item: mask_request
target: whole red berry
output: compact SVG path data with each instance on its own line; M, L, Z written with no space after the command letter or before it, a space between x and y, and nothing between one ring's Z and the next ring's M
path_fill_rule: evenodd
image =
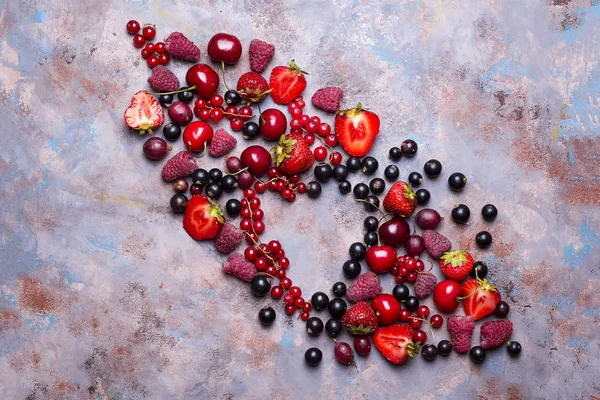
M271 191L276 191L277 189L277 181L273 180L270 180L267 184L267 188Z
M170 61L170 56L167 54L160 54L159 57L159 63L162 65L167 65Z
M274 177L278 176L278 171L276 167L270 167L268 171L268 176L271 178L276 178Z
M265 273L271 276L275 276L275 275L277 271L275 267L272 265L266 266Z
M260 257L256 259L254 263L257 270L260 271L265 271L267 267L267 261L264 257Z
M302 98L303 97L300 97L296 99L295 102L298 108L303 109L305 107L305 103Z
M255 210L259 208L261 203L260 199L256 197L254 197L250 199L249 204L252 209Z
M403 256L401 256L397 258L396 265L399 267L404 267L405 265L405 257Z
M294 107L296 108L291 109L290 112L292 119L299 119L302 115L302 110L298 108Z
M279 269L276 274L276 275L278 279L282 279L286 277L286 270L282 269Z
M258 241L258 236L253 232L250 233L246 232L246 241L250 246Z
M327 150L325 147L321 146L320 146L314 149L314 157L319 161L324 161L327 156Z
M252 213L251 212L249 208L243 208L240 213L241 218L245 219L249 219Z
M416 281L417 277L417 273L415 272L410 272L407 276L406 278L409 283L414 284Z
M271 240L268 245L268 247L269 251L273 254L278 254L281 249L281 244L279 241L275 240Z
M158 57L154 55L150 55L147 59L147 65L151 68L153 68L159 64L159 62Z
M215 108L210 111L210 119L214 122L218 122L222 120L224 113L223 115L223 110L219 108Z
M243 231L247 231L251 229L252 223L250 220L251 219L242 219L240 222L240 229Z
M154 44L150 42L149 44L148 42L144 48L145 49L149 52L147 53L153 53L155 49L155 45Z
M409 273L406 267L402 266L398 268L398 274L404 277L406 277Z
M435 328L440 328L443 324L443 317L439 314L435 314L431 316L430 321L432 327Z
M312 309L312 305L308 302L305 302L303 306L302 307L303 312L308 312Z
M312 134L306 134L304 137L304 138L308 145L312 145L315 141L315 136Z
M196 108L200 108L201 109L205 108L207 104L206 105L206 100L202 99L203 98L197 98L199 99L195 100L194 105Z
M329 124L324 122L322 122L319 126L317 132L319 135L324 137L330 134L331 132L331 128Z
M303 127L307 127L309 125L310 121L310 117L308 115L304 114L303 114L300 119L301 126Z
M211 114L211 110L207 108L202 108L204 109L200 109L199 116L199 118L203 121L208 121L210 118Z
M238 132L242 130L243 128L243 120L240 118L233 118L230 122L230 126L233 131Z
M255 191L252 189L250 188L246 188L243 193L245 198L250 199L254 197L255 197Z
M133 35L139 32L140 26L140 24L135 20L131 20L127 23L126 28L128 33Z
M281 298L283 294L283 290L281 286L277 285L278 286L273 286L271 290L271 297L276 300Z
M286 277L287 278L285 278L281 280L280 281L281 286L286 290L291 288L292 284L292 283L291 279L290 279ZM293 295L292 296L293 298Z
M291 176L288 179L289 182L294 184L300 181L300 176L296 174Z
M237 107L231 105L227 107L226 108L224 112L224 113L226 117L227 118L231 120L235 118L237 118L236 117L238 113Z
M413 329L417 329L421 328L422 324L422 321L416 317L412 316L409 319L409 324Z
M428 306L424 305L420 305L417 310L417 316L424 319L427 319L430 313L430 310Z
M295 312L295 306L293 305L286 305L284 309L286 314L291 315Z
M294 299L294 298L290 293L286 293L283 298L284 303L287 305L293 305ZM282 288L285 290L285 287ZM280 283L281 285L281 280Z
M294 101L288 104L288 111L291 113L293 110L298 108L297 103Z
M290 122L290 128L293 130L301 130L302 126L300 119L292 119Z
M190 188L190 193L193 195L200 195L202 191L202 185L192 184Z
M143 59L147 59L150 55L150 54L145 48L141 50L141 56Z
M157 42L155 45L155 52L159 53L157 54L162 54L166 52L166 46L164 42Z
M256 248L252 247L247 247L244 252L245 259L251 262L253 262L258 258L259 254Z
M420 259L416 261L416 270L421 271L423 271L425 267L425 263L421 260Z
M342 161L342 157L341 153L337 152L333 152L330 157L330 163L335 166L340 164Z
M223 97L217 94L215 94L211 97L210 102L210 104L214 107L221 107L223 104Z
M255 181L254 187L257 193L264 193L266 190L266 185L265 183L261 181L257 181L256 183Z
M146 41L146 40L142 35L138 34L135 34L133 38L133 45L139 48L143 47Z
M318 129L318 124L315 123L311 120L306 126L306 131L312 134L316 133Z
M298 308L302 308L304 306L305 302L305 300L301 297L296 297L294 301L294 305Z
M156 34L156 31L154 27L150 25L144 27L142 33L145 39L148 40L153 40Z
M278 262L280 267L284 269L286 269L288 268L290 264L289 259L285 257L281 257Z
M411 312L410 311L406 309L403 309L400 311L399 320L403 322L407 322L411 316Z
M423 344L427 341L427 335L424 331L419 329L419 330L414 331L412 336L413 342Z
M307 188L305 183L301 182L300 182L297 187L297 189L299 193L305 193Z
M282 191L282 195L285 199L289 200L294 193L293 192L291 189L285 189Z
M292 192L285 198L290 202L291 202L295 201L296 197L296 194L293 192Z
M327 136L326 135L325 142L328 146L333 147L337 145L338 144L338 140L336 135L333 135L331 134Z
M254 221L253 228L254 226L254 231L258 234L259 234L263 233L265 229L265 225L264 222L260 221Z
M283 180L280 179L276 181L276 187L277 191L282 192L286 187L286 182Z
M410 256L405 256L405 266L407 270L412 271L416 269L417 265L417 260L414 258Z
M303 312L300 317L302 319L300 320L306 321L310 318L310 314L307 312Z
M395 283L397 284L401 284L405 282L405 278L400 274L399 274L395 276Z
M251 118L253 114L252 109L251 107L247 106L243 106L239 109L239 113L240 117L244 120L247 120Z
M297 298L301 296L302 292L300 288L296 286L294 286L290 288L290 292L294 298Z

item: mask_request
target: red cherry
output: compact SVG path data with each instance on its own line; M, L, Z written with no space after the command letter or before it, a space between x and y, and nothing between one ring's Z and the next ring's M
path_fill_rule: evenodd
M338 144L338 140L336 135L331 135L331 134L327 136L326 135L325 142L328 146L333 147L337 145Z
M280 280L280 283L283 288L287 290L288 288L289 290L292 285L292 283L291 279L290 279L286 277L286 278ZM293 294L292 297L293 299Z
M205 99L210 99L213 94L215 93L219 86L220 80L218 75L208 64L197 64L188 69L186 76L186 81L189 86L193 86L196 93L201 97Z
M319 135L324 137L330 134L331 132L331 128L329 124L324 122L319 125L317 132Z
M159 54L162 54L166 52L166 44L163 42L157 42L155 45L155 52Z
M427 340L427 335L424 331L419 329L414 331L412 337L413 342L421 344L424 344Z
M257 193L261 194L265 192L266 190L266 185L264 182L260 181L256 181L254 185L254 187Z
M327 156L327 150L325 147L321 146L320 146L314 149L314 157L319 161L324 161Z
M277 285L279 286L273 286L271 290L271 297L276 300L280 299L281 298L283 294L283 290L281 286Z
M168 54L160 54L159 59L159 63L162 65L166 65L170 62L170 58Z
M290 264L289 259L285 257L281 257L278 262L280 267L284 269L288 268Z
M395 323L398 319L401 311L401 307L399 302L392 295L388 294L381 294L376 296L372 299L371 306L377 316L378 320L381 325L389 325Z
M425 305L420 305L417 310L417 316L421 317L419 318L427 319L430 313L430 308Z
M303 321L307 321L310 317L310 314L307 312L303 312L300 317Z
M342 161L342 157L341 153L337 152L333 152L330 157L330 163L335 166L335 165L339 165Z
M422 325L422 321L416 317L413 316L409 318L409 325L414 329L419 329Z
M379 228L379 236L382 243L397 247L404 243L407 239L410 234L410 228L408 224L404 218L399 217L395 217L382 224Z
M285 133L287 124L287 120L283 112L274 108L264 110L259 118L259 123L260 131L263 137L268 140L277 140Z
M301 289L297 286L294 286L289 289L289 290L293 297L296 298L300 297L302 293Z
M259 234L263 233L265 229L265 225L264 222L260 221L254 221L253 225L255 233Z
M258 271L265 271L267 267L267 260L263 257L261 257L254 261L255 266Z
M385 245L381 245L379 246L373 246L368 249L366 255L366 262L369 267L373 272L378 273L385 273L390 271L395 265L397 256L396 251L393 246Z
M244 252L245 259L251 262L255 261L258 258L259 254L256 248L252 247L247 247Z
M133 45L139 48L143 47L146 41L146 39L140 34L136 34L133 38Z
M140 24L135 20L131 20L127 23L126 28L128 33L133 35L139 32L140 26Z
M233 131L238 132L242 130L243 128L243 123L244 125L243 119L235 117L237 118L233 118L230 122L230 126Z
M433 292L433 300L438 310L449 313L452 312L458 308L459 301L456 299L462 295L462 288L459 282L451 280L443 280L436 285Z
M406 309L402 309L400 312L399 316L399 320L403 322L407 322L411 316L411 312L410 311Z
M263 147L257 145L253 145L246 148L241 154L240 158L243 164L247 166L249 170L253 175L258 176L262 175L267 172L267 171L271 165L272 160L271 155L268 150Z
M157 56L153 55L150 55L147 59L147 64L150 68L154 68L155 67L159 64L159 60Z
M153 40L156 34L156 31L154 27L152 26L145 26L142 31L142 33L145 39L148 40Z
M295 312L295 307L292 305L286 305L284 309L286 314L291 315Z
M213 61L222 62L229 64L235 64L240 59L242 51L242 46L240 41L236 36L225 33L216 33L210 40L207 47L207 52L209 56Z
M217 94L214 94L210 99L210 104L214 107L220 107L222 106L224 101L223 97Z
M431 316L430 321L432 327L435 328L440 328L443 324L443 317L439 314L435 314Z
M192 152L199 152L204 150L206 145L212 140L213 136L213 130L211 126L207 123L202 121L193 121L186 127L183 133L183 141L187 148Z

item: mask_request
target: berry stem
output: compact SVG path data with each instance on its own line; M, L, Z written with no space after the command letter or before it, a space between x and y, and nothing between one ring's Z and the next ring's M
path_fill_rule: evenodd
M195 85L183 89L171 92L151 92L152 95L158 95L156 96L165 95L176 94L181 93L187 91L192 91L196 89L196 87Z
M354 199L354 201L359 202L361 202L369 204L374 207L371 203L363 199ZM376 209L382 214L382 218L386 218L386 214L378 207ZM386 220L387 222L387 219Z
M432 339L432 343L435 343L435 336L432 325L431 324L428 320L418 317L411 317L419 320L420 320L424 322L428 325L430 333L431 333Z
M225 65L224 61L221 61L221 70L223 79L223 83L227 90L231 90L228 86L226 82L225 73Z

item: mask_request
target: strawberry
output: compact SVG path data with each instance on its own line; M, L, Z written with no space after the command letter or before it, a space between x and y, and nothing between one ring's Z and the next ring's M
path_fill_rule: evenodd
M408 357L413 357L419 353L419 343L413 343L412 338L413 331L409 325L403 325L397 324L379 328L373 335L372 339L375 346L378 350L386 359L395 364L401 364L405 362Z
M195 195L190 198L187 204L183 221L183 226L185 230L193 239L198 240L212 239L216 237L220 231L225 221L220 206L211 198L199 195Z
M272 149L274 156L275 165L278 166L280 171L285 174L290 175L299 174L311 168L314 162L314 155L304 137L299 133L290 133L292 134L282 135L277 146Z
M152 134L152 129L161 126L164 121L164 113L162 108L157 99L146 90L140 90L132 97L130 106L125 110L124 117L124 121L129 128L140 131L140 135L147 133Z
M383 204L385 210L403 217L408 217L413 213L417 205L417 199L415 194L410 185L402 180L394 184L389 190L384 199Z
M450 252L445 252L440 259L440 269L446 278L460 282L466 279L473 267L474 261L472 256L467 252L463 250L458 250Z
M270 91L269 85L265 78L255 72L246 72L238 79L237 86L237 90L245 103L257 103L263 101Z
M463 303L464 310L467 316L471 316L476 320L481 319L493 313L497 305L501 300L501 296L496 287L488 282L487 279L480 279L470 279L464 282L462 286L463 291L461 296L465 297Z
M370 150L379 131L380 125L379 117L375 113L365 110L360 102L357 107L352 109L343 110L338 113L335 118L335 132L339 142L348 154L352 156L361 157L366 155Z
M341 322L351 335L366 335L370 334L377 329L378 325L377 317L372 309L367 302L361 301L352 306L344 315Z
M301 95L306 87L306 80L304 76L307 72L303 71L296 65L293 59L288 66L279 66L274 68L271 72L269 83L272 90L271 96L276 104L288 104Z

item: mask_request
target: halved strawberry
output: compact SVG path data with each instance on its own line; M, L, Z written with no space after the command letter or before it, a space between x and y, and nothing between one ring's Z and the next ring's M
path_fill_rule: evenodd
M277 146L275 146L272 150L274 157L275 164L282 173L289 175L299 174L311 168L314 162L314 155L308 144L301 133L290 133L292 134L282 135Z
M186 232L195 240L214 239L220 231L225 221L220 205L211 198L199 195L195 195L190 198L187 204L183 221L183 226Z
M339 142L349 155L359 157L365 156L369 152L380 129L380 119L376 114L363 108L362 104L358 103L357 107L352 109L342 110L336 115L335 122L335 132Z
M288 104L301 95L306 87L306 80L303 74L308 74L295 64L293 59L288 66L279 66L272 69L270 77L269 84L272 91L271 96L276 104Z
M124 121L128 127L135 130L139 130L141 135L148 133L152 134L152 129L156 128L162 125L164 121L164 113L162 108L157 99L146 90L140 90L132 97L130 106L125 110L124 117Z
M464 297L463 304L464 310L467 316L472 316L476 321L493 313L497 305L501 300L501 296L496 286L491 284L485 279L469 279L463 283L462 288L463 289L462 296Z
M411 326L397 324L378 328L375 332L372 337L374 345L378 350L386 359L395 364L401 364L405 362L408 357L413 357L419 353L420 345L412 341L412 336L413 332Z

